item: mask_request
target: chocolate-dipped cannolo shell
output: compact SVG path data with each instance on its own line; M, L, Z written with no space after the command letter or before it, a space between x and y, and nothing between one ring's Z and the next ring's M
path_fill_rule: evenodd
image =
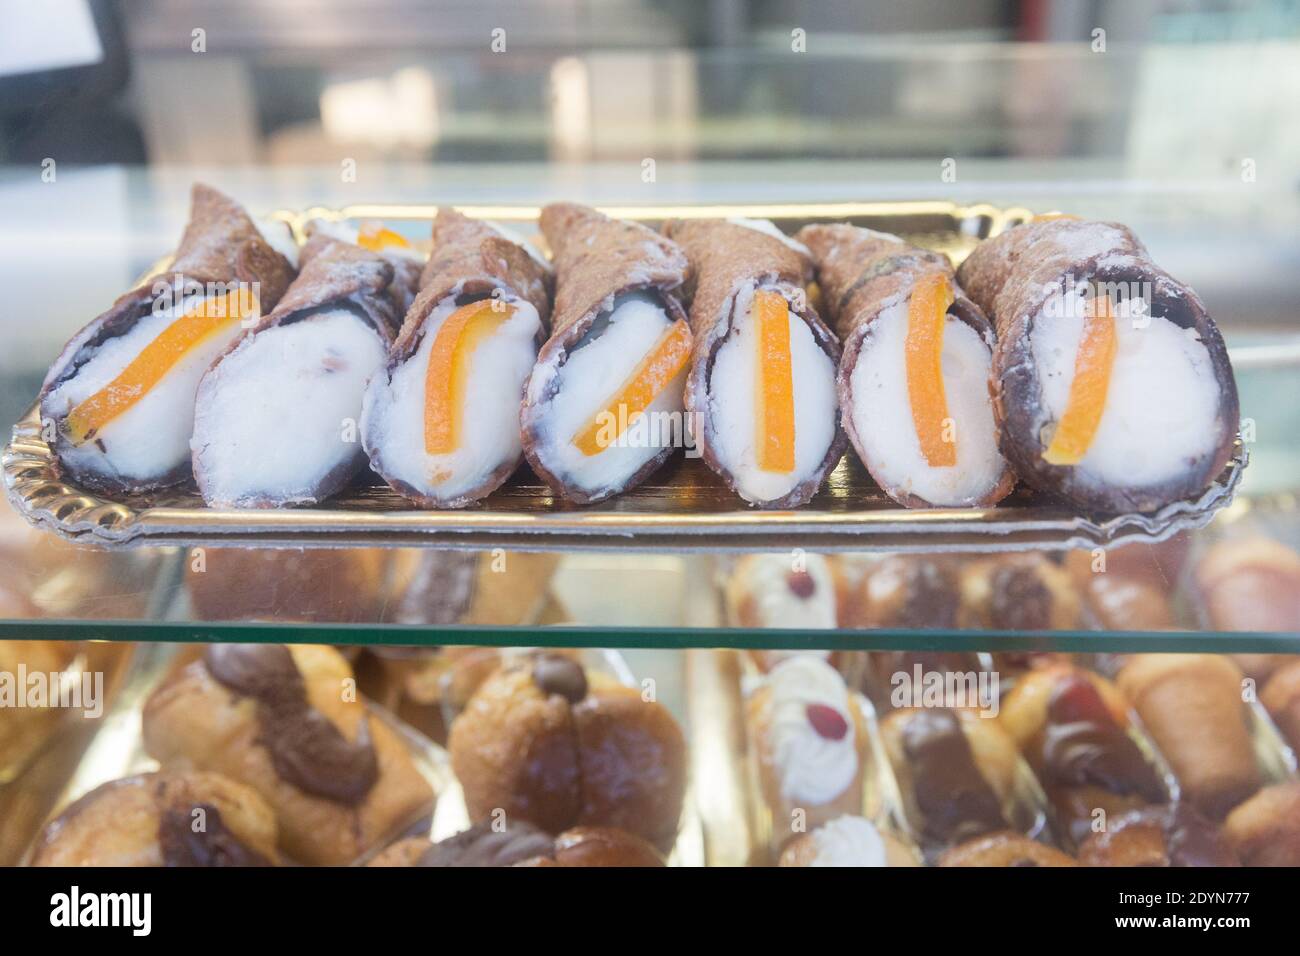
M955 276L948 258L944 254L910 245L895 236L845 224L820 224L804 227L795 237L809 248L815 261L824 309L832 319L843 351L835 379L844 429L870 475L892 499L906 507L959 506L988 507L1005 497L1014 488L1015 476L996 450L996 429L992 427L965 448L985 451L987 479L975 491L956 490L941 495L931 491L924 495L915 492L910 472L906 485L900 485L897 474L899 461L874 450L860 426L880 421L881 427L895 427L914 431L907 394L884 396L874 389L870 395L855 396L853 374L882 314L892 308L905 308L917 279L938 272L955 285ZM971 328L982 344L985 358L991 353L994 341L992 327L981 310L956 287L955 298L947 313ZM943 474L949 469L932 468L921 458L918 467ZM960 363L951 374L962 374L967 363ZM987 400L981 387L978 399L985 409ZM952 469L972 467L961 460ZM857 414L860 401L862 417Z
M433 223L433 253L421 272L420 291L407 313L384 370L370 379L360 431L372 467L394 490L423 508L460 508L495 491L517 468L523 456L518 437L517 409L528 362L518 376L498 375L492 385L508 420L497 416L463 429L471 443L480 435L505 439L499 447L481 449L473 456L462 445L445 454L427 453L424 434L424 396L400 398L398 378L412 360L423 360L418 382L423 382L433 343L422 351L427 334L434 335L455 309L488 298L514 308L502 324L524 328L529 361L550 314L550 272L543 261L487 223L474 220L443 207Z
M388 259L355 245L318 233L301 250L302 271L275 308L248 334L231 345L202 377L197 394L192 448L195 479L206 502L213 507L267 508L316 503L342 490L367 463L356 433L366 381L384 361L400 322L391 296L394 268ZM242 420L254 414L260 418L251 434L231 427L230 414ZM296 410L272 399L277 388L289 390ZM326 419L307 413L336 403L337 415ZM260 371L267 379L259 385L248 381ZM245 399L253 393L261 404L250 408ZM274 466L274 476L257 472Z
M958 278L969 297L993 319L997 333L991 385L1001 433L1001 450L1021 477L1036 488L1059 495L1087 510L1110 513L1156 510L1172 502L1200 493L1217 477L1231 457L1239 417L1237 391L1227 351L1219 332L1196 293L1157 267L1132 232L1120 224L1056 218L1020 225L979 245L958 269ZM1211 439L1202 452L1169 462L1169 476L1139 481L1090 474L1084 461L1077 465L1052 465L1043 457L1056 426L1044 400L1044 377L1030 339L1038 321L1061 321L1042 314L1052 298L1062 299L1081 283L1114 283L1151 290L1146 313L1189 331L1204 348L1217 394ZM1107 413L1140 416L1151 409L1112 407ZM1184 408L1188 395L1159 395L1159 400Z
M562 386L563 371L579 347L599 346L600 338L585 341L603 317L611 317L628 296L645 295L663 314L665 331L678 321L686 322L686 314L677 297L688 276L688 262L676 245L639 223L611 219L593 209L573 203L557 203L542 209L540 224L552 252L557 273L553 332L540 351L527 387L522 416L524 451L532 468L556 493L577 504L595 503L632 488L658 469L674 451L673 443L651 440L640 446L607 448L591 458L592 462L614 455L626 460L625 467L615 467L594 477L584 473L582 453L569 453L571 435L552 435L553 403Z
M812 264L805 248L778 234L770 224L714 220L671 220L664 225L664 233L681 245L692 265L690 317L694 342L686 389L686 406L694 440L703 459L735 492L760 507L776 509L799 506L810 500L843 455L847 443L836 409L833 434L820 461L800 477L788 493L764 499L743 490L741 479L723 458L710 397L711 379L719 352L738 327L737 307L739 298L761 288L779 293L810 331L815 345L836 365L840 358L840 344L808 301L805 288L812 275Z
M393 267L394 274L388 288L388 296L396 313L399 326L419 291L421 278L426 262L425 257L398 235L389 232L378 222L373 220L357 223L348 220L336 221L312 219L305 228L308 237L323 235L353 245L357 245L382 257ZM374 240L377 231L379 241L368 242L367 238Z
M60 392L107 344L128 334L165 299L179 306L198 286L214 285L250 287L256 293L259 310L266 315L278 302L294 276L294 266L271 245L241 205L211 187L196 183L192 190L191 216L168 270L150 277L122 297L73 337L48 372L40 396L41 421L54 425L53 447L62 474L86 488L111 494L138 492L181 483L190 476L189 427L176 432L176 455L164 465L141 469L144 473L125 473L107 460L113 449L104 434L89 436L84 444L75 444L67 431L67 417L77 403ZM174 414L191 422L193 393L189 392L180 407L173 406ZM165 438L155 431L141 439L156 452ZM100 454L85 449L86 443Z

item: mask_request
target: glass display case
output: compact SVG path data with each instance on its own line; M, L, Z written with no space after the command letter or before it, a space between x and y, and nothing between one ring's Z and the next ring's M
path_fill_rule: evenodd
M1292 274L1300 253L1291 97L1243 93L1262 69L1295 86L1295 39L1217 41L1215 15L1192 25L1167 12L1114 21L1111 53L1082 42L1011 42L993 3L951 35L856 42L816 31L804 60L776 4L760 4L743 45L713 49L698 38L729 25L737 5L622 4L644 37L613 15L508 29L517 56L430 30L401 3L377 6L370 53L356 60L328 17L305 36L242 7L193 64L169 40L167 13L123 15L135 70L136 128L149 156L73 157L42 181L41 151L58 152L55 132L11 124L0 174L0 246L10 302L0 363L0 413L15 426L2 460L7 503L0 505L0 865L359 865L983 866L1300 865L1300 424L1300 339ZM767 220L787 240L807 224L833 222L897 234L953 265L1008 230L1077 219L1123 223L1218 323L1239 404L1223 465L1199 489L1156 507L1098 512L1021 479L1008 497L968 507L906 508L846 442L810 500L770 511L749 506L701 456L681 453L627 493L577 506L528 458L494 492L462 509L427 508L368 468L307 507L247 508L215 502L188 469L179 484L124 492L79 479L39 403L70 373L45 374L80 328L140 279L166 273L192 184L209 181L302 244L322 226L378 222L423 268L440 206L509 227L554 267L558 251L536 222L541 206L560 200L589 204L661 235L668 220ZM822 263L800 286L815 313L840 310ZM195 96L224 120L198 129L169 117ZM185 824L195 807L209 814L200 839ZM548 277L543 311L563 306ZM415 46L449 45L437 63ZM73 343L93 354L113 335Z

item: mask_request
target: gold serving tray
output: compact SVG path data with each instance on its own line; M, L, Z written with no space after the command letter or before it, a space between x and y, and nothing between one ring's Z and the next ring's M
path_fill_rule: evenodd
M31 522L71 540L108 548L156 545L255 545L277 547L419 546L470 550L500 547L521 550L755 551L800 548L823 551L996 551L1109 547L1133 540L1157 541L1204 525L1232 499L1248 459L1240 443L1228 468L1201 496L1147 515L1087 516L1022 487L994 508L903 510L882 493L850 450L811 503L790 512L749 509L699 460L680 455L643 484L616 499L583 508L557 500L526 466L478 506L456 511L418 511L381 483L361 484L315 508L268 510L209 510L192 486L110 500L61 481L34 406L15 427L1 459L6 491L15 508ZM1030 210L936 202L886 202L656 207L603 207L608 214L655 224L666 218L748 217L770 219L789 233L811 221L843 221L900 234L916 244L944 251L958 264L979 241L1030 218ZM278 212L299 234L310 219L381 219L414 235L437 214L433 205L360 205ZM534 206L459 206L466 215L513 223L530 232L540 210Z

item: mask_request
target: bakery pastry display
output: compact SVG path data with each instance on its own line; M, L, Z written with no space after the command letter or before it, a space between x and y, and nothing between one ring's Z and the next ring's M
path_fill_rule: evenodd
M939 857L937 865L943 867L1066 867L1079 865L1073 858L1059 850L1020 834L1012 832L999 832L977 838L950 849Z
M613 827L597 826L574 827L554 836L526 821L521 820L498 827L494 822L481 822L458 834L435 843L422 838L408 838L384 850L367 865L382 867L498 867L521 866L596 867L663 867L664 860L655 847L641 837Z
M1031 552L981 558L967 563L961 569L959 625L965 628L1004 631L1072 630L1080 626L1080 600L1069 575L1063 568L1042 553Z
M951 687L959 674L964 687L968 675L976 676L985 669L977 653L948 651L882 651L863 653L862 688L879 713L913 705L912 695L903 690L923 691L928 680L935 686Z
M904 507L990 507L1010 493L1016 479L996 446L998 438L988 384L994 338L990 322L956 285L954 273L946 255L912 246L896 236L846 224L819 224L803 227L795 237L811 251L822 297L843 349L835 380L844 429L863 464L883 491Z
M805 833L787 844L780 857L778 865L782 867L915 867L921 865L916 853L894 834L877 826L864 817L845 815L831 820L809 833Z
M639 688L628 687L584 668L571 658L541 652L512 660L493 673L478 688L451 727L448 746L454 772L462 786L470 819L480 823L502 810L510 821L526 820L553 834L578 826L608 826L626 830L667 851L676 838L686 785L686 753L684 735L668 711L656 701L644 699Z
M214 360L198 384L191 447L195 479L206 503L211 507L268 508L315 504L343 490L368 464L357 433L366 383L383 365L402 318L393 303L394 266L375 251L317 234L300 250L300 272L274 309Z
M206 185L193 186L190 220L167 271L151 277L119 299L73 338L48 372L40 397L40 418L54 434L51 446L64 476L86 488L115 495L176 485L189 479L195 393L206 368L257 319L273 310L289 285L296 267L296 248L285 222L255 222L238 203Z
M1260 694L1260 700L1289 746L1300 754L1300 657L1278 655L1278 664L1266 681Z
M372 467L397 493L424 508L462 508L490 494L512 474L523 459L518 407L537 352L537 345L550 315L550 267L523 243L491 226L443 208L433 223L433 251L420 279L420 291L406 315L385 367L371 378L365 394L360 433Z
M929 860L947 848L982 835L1010 828L1018 757L1015 745L994 719L980 717L978 712L970 709L941 708L919 709L898 709L882 719L880 728L885 750L898 785L905 816L918 844Z
M1054 217L1017 226L979 244L958 270L959 284L997 326L991 380L1001 450L1022 480L1038 490L1053 493L1089 512L1155 511L1175 501L1199 494L1220 474L1230 459L1239 421L1237 389L1224 340L1195 292L1157 267L1133 232L1120 224Z
M766 220L689 219L667 221L663 232L683 248L692 268L690 320L693 342L686 388L686 407L692 421L692 436L703 460L744 501L766 508L788 508L808 503L843 455L847 442L841 426L834 376L840 357L839 343L809 302L805 288L813 273L809 251Z
M1095 625L1105 630L1163 630L1175 627L1176 621L1171 595L1178 562L1152 545L1132 544L1105 552L1105 564L1100 564L1092 551L1071 551L1066 555L1065 564L1083 601L1087 613Z
M1223 836L1247 866L1300 866L1300 782L1292 780L1266 787L1233 809L1228 815L1223 826Z
M17 697L28 693L25 682L20 684L21 676L38 676L47 695L51 690L57 695L58 678L72 663L80 648L79 643L29 640L0 640L0 784L11 780L35 757L55 733L69 710L58 705L58 699L30 700ZM5 598L0 591L0 616L8 616Z
M76 800L44 828L37 840L30 860L33 866L152 867L240 867L278 864L276 815L255 789L218 774L200 771L165 771L113 780L98 787Z
M375 620L384 599L385 553L380 549L345 549L203 548L186 556L185 581L193 615L200 620L237 620L355 622Z
M1100 675L1069 666L1058 666L1027 673L1003 700L998 721L1014 740L1038 778L1052 806L1059 832L1077 845L1089 835L1101 810L1107 819L1170 799L1169 789L1156 768L1131 733L1127 705L1116 687Z
M679 247L642 224L611 219L593 209L573 203L554 203L543 208L539 224L554 255L556 283L553 329L529 377L522 415L524 446L531 467L560 497L580 505L600 501L636 486L655 472L684 441L683 384L693 335L679 298L689 267Z
M1224 539L1209 547L1194 566L1194 587L1209 625L1217 631L1271 631L1300 632L1300 553L1273 539L1261 536Z
M748 628L831 629L836 628L837 618L835 582L830 560L818 554L801 554L797 560L787 553L764 553L744 556L738 560L727 580L724 597L728 625Z
M1243 700L1241 671L1227 657L1201 654L1135 654L1127 659L1118 675L1117 685L1139 714L1143 724L1179 782L1184 797L1212 819L1222 819L1228 810L1255 792L1263 781L1255 756L1247 708Z
M201 657L167 676L146 701L141 719L145 749L168 770L204 770L220 773L254 789L271 806L278 822L280 847L290 860L306 864L341 865L352 861L430 810L434 797L431 787L416 769L406 743L386 723L374 717L352 688L353 674L345 659L332 648L306 645L209 644Z
M960 582L957 563L945 554L889 555L874 564L860 579L854 606L855 618L842 623L849 628L948 629L957 625L960 600Z
M1109 817L1103 830L1091 834L1079 847L1079 861L1083 866L1102 867L1232 867L1241 865L1236 853L1215 826L1190 805L1182 803L1172 805L1152 806Z
M868 771L868 744L866 723L861 708L834 667L813 656L799 656L778 663L747 702L745 714L753 772L757 781L757 792L771 816L773 841L778 848L791 838L844 815L857 815L863 811L865 778Z

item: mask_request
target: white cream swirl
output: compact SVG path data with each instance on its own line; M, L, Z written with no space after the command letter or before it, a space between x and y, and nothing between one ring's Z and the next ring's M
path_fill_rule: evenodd
M834 800L853 783L858 770L859 756L847 689L841 675L825 661L813 656L788 658L773 669L768 678L771 689L770 744L783 798L795 804L820 805ZM813 723L809 713L810 705L827 709L843 720L844 732L836 738L825 736Z
M888 865L886 846L881 834L871 822L862 817L845 815L837 818L814 831L812 838L817 851L809 867L884 867Z

